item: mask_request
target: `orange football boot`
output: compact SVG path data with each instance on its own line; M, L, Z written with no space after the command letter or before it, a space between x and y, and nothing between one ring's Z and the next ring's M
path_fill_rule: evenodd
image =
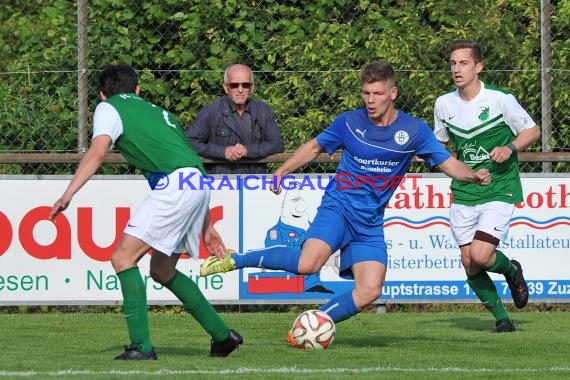
M296 342L293 336L292 330L289 330L287 334L287 340L286 338L287 343L289 343L292 347L299 348L299 346Z

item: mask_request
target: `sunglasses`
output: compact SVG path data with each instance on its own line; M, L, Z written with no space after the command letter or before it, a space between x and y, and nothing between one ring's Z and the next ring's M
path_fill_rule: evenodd
M236 89L241 85L242 88L246 89L250 89L253 85L253 83L251 82L245 82L241 83L228 83L229 88L234 89Z

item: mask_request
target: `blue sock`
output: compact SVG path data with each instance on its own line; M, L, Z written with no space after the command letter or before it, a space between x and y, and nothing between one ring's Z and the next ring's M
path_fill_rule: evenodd
M235 261L236 268L254 267L278 270L282 270L296 274L298 273L298 266L301 253L299 249L283 245L278 245L265 248L247 251L246 253L239 253L232 256Z
M335 323L343 321L357 314L359 311L357 307L354 302L352 294L352 290L346 292L331 299L326 303L318 309L328 314L332 318Z

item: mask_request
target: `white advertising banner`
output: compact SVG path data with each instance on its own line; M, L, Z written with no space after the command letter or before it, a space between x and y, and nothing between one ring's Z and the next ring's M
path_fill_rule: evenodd
M52 205L66 188L70 179L14 180L0 180L3 197L0 201L0 304L110 304L122 302L120 284L110 262L110 257L130 216L150 191L147 181L142 177L135 179L95 179L88 182L77 194L68 208L52 222L47 219ZM224 237L228 246L239 246L239 196L238 191L212 191L210 207L212 219ZM237 273L199 278L199 261L183 255L176 268L196 281L209 300L238 300L239 296L237 287L224 285L224 281L237 283ZM149 303L179 303L171 292L152 280L149 275L150 254L146 256L138 263L146 284ZM206 251L201 251L201 257L207 256Z
M0 181L3 196L0 200L0 304L114 304L122 301L118 279L110 263L110 256L130 216L150 191L144 178L101 176L87 183L55 224L47 219L51 206L68 184L70 178L52 177L3 177ZM450 240L448 210L451 200L448 177L409 174L399 186L386 211L384 231L388 248L388 274L380 301L397 303L410 302L472 302L476 300L466 283L458 247ZM204 185L212 188L210 205L213 221L228 247L235 247L241 251L281 244L299 247L306 231L314 217L331 174L289 178L280 196L267 191L271 179L253 176L219 178ZM522 262L530 293L530 302L570 302L570 178L566 176L523 177L525 201L517 206L511 222L509 237L498 246L508 257ZM178 269L193 279L212 303L302 303L321 302L352 288L352 282L338 278L337 251L319 273L309 276L252 268L200 278L199 261L185 257L178 263ZM174 296L148 276L149 254L139 264L146 283L149 303L178 303ZM502 275L491 275L502 298L509 302L510 293ZM201 249L200 259L207 254Z
M452 200L449 178L410 174L398 187L386 210L384 231L388 250L388 271L381 298L385 302L460 302L477 300L465 281L459 250L450 237L448 210ZM568 177L525 177L522 182L526 197L524 202L517 205L511 222L509 237L498 247L509 257L522 263L529 288L531 302L561 301L570 303L570 217L570 182ZM244 191L243 213L245 221L243 238L245 250L274 244L295 244L302 236L315 214L328 177L308 180L298 176L296 186L292 185L278 197L270 193ZM337 262L333 257L316 276L295 276L281 272L267 273L258 269L243 269L240 281L241 299L296 300L328 299L330 295L351 289L352 282L338 278ZM503 276L491 274L501 297L509 302L510 292Z

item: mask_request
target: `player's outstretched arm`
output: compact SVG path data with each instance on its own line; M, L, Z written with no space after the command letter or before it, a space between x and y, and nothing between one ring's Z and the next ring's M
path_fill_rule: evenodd
M111 138L106 135L101 135L94 138L89 149L82 158L72 180L63 194L54 204L50 213L49 217L52 221L61 212L65 210L68 206L76 192L86 183L102 164L106 156L106 154L111 144Z
M313 139L300 146L289 159L284 162L275 172L274 175L276 183L276 187L271 189L275 194L279 194L281 191L281 179L285 176L296 170L300 167L307 164L312 161L325 151L323 149L317 142L316 138Z
M482 185L487 185L491 182L491 178L490 174L487 169L482 169L476 172L464 163L452 156L438 166L445 174L454 179L459 181L466 182L471 182L478 183Z

